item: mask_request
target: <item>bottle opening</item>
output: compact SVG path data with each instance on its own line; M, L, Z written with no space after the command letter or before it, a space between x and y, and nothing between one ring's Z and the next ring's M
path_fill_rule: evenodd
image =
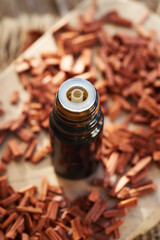
M84 88L80 87L73 87L69 89L66 95L67 95L67 97L71 102L78 103L84 102L88 97L88 93L87 92Z
M79 89L74 89L71 93L71 100L72 102L79 103L83 102L83 91Z

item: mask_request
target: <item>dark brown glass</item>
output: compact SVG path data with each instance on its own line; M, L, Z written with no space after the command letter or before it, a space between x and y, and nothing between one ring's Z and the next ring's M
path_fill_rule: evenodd
M78 179L86 177L92 173L96 169L98 161L100 160L101 140L101 134L103 126L103 116L101 112L99 98L96 90L93 100L93 104L84 110L76 112L71 109L66 109L61 103L59 99L59 94L57 94L56 101L52 111L50 115L50 130L51 142L54 150L53 161L56 173L63 177L71 179Z

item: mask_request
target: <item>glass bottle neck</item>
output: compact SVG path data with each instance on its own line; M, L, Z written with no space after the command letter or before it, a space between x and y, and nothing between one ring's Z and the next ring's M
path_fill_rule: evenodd
M92 106L84 111L82 112L73 112L68 110L64 108L63 107L59 100L58 94L57 93L56 101L50 116L50 125L51 127L54 131L57 137L64 141L68 141L77 143L82 142L86 142L91 140L97 136L98 136L103 126L103 117L101 112L99 99L98 94L96 91L96 96Z

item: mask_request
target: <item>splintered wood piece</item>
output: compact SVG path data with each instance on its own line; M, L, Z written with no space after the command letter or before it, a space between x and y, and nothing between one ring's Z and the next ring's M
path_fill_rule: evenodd
M116 94L116 99L120 104L122 108L126 111L132 111L133 107L132 106L126 99L120 96L117 96Z
M97 220L96 224L102 228L104 228L104 229L110 225L110 222L107 218L107 220L104 218L99 218L101 219Z
M83 18L86 24L89 24L93 22L95 17L95 8L91 7L87 8L83 16Z
M26 152L29 146L29 143L27 142L21 142L19 145L19 146L21 150L21 154L24 155Z
M131 164L136 165L134 164L138 164L136 163L139 161L140 157L138 153L136 154L135 154L131 161Z
M11 227L5 236L7 238L11 239L15 239L17 235L19 230L20 230L20 228L22 233L24 229L24 218L22 216L18 216L18 217L15 222Z
M145 40L145 39L135 36L131 36L126 34L121 34L117 33L119 34L115 34L114 38L118 40L124 44L125 46L130 47L140 47L144 46L144 48L147 44ZM120 72L126 76L126 73L123 72L123 68L122 71L120 68L119 72ZM135 78L135 75L132 75L132 78ZM131 75L130 76L131 78Z
M118 228L114 230L113 234L115 239L119 239L120 237L120 232L119 228Z
M26 212L27 213L24 213L25 222L27 233L28 231L31 235L34 231L34 227L32 219L30 214ZM34 217L34 215L31 216ZM39 215L38 216L39 218Z
M31 160L33 163L37 163L47 154L52 152L52 148L51 148L50 144L47 144L47 145L41 148L34 153L31 159Z
M8 217L1 225L1 229L5 229L17 218L18 214L16 212L12 212L14 213L11 213Z
M38 214L42 214L42 209L40 208L29 207L21 206L17 206L16 209L19 213L20 212L26 213L25 212L29 213Z
M101 17L101 21L111 23L113 23L121 26L130 27L132 26L132 22L131 21L120 16L118 12L114 10L114 11L109 12L103 16Z
M121 190L122 190L123 187L128 183L129 183L130 179L129 181L129 178L125 175L121 177L116 184L113 190L110 191L113 192L115 194L116 194Z
M114 231L116 229L122 224L124 223L124 219L121 218L121 219L115 221L115 222L105 229L105 234L107 235Z
M3 209L5 208L0 207L0 219L1 221L6 214L7 214L7 210Z
M128 97L130 95L135 94L139 96L141 96L143 91L143 83L141 81L138 81L134 82L127 86L123 89L122 93L124 97Z
M43 107L41 103L35 102L31 102L30 105L30 109L41 110Z
M57 86L59 86L65 81L66 77L66 73L64 71L60 71L52 78L52 82Z
M29 240L30 238L28 234L24 233L22 233L21 238L23 240Z
M24 158L28 160L29 159L30 159L37 145L37 139L33 139L30 144L28 148L26 153L25 154Z
M142 25L138 24L134 24L134 27L138 35L144 38L149 38L150 36L150 32L143 27Z
M22 61L24 60L21 61L16 63L15 66L15 71L19 74L29 70L30 68L30 64L26 61Z
M91 66L92 60L92 56L93 52L92 49L88 48L83 48L81 52L83 53L81 53L84 63L84 65L87 67Z
M63 240L60 236L52 227L48 227L46 231L45 232L45 233L50 240Z
M129 187L123 187L122 190L120 190L116 196L118 199L125 199L129 197L129 193L130 189Z
M98 56L96 56L95 60L95 64L97 68L98 68L100 72L105 73L106 67L105 68L105 63L102 58L101 58ZM99 82L99 81L98 80L98 82Z
M70 40L70 42L68 44L70 48L71 48L73 52L77 53L77 52L81 51L81 49L92 46L94 44L97 42L96 34L92 33L88 33L90 34L82 34Z
M153 154L153 159L154 161L158 161L159 163L160 159L160 151L154 151Z
M49 183L48 187L48 191L53 192L51 193L62 194L63 192L63 187L62 186L58 186L50 185Z
M39 240L39 236L40 238L39 234L38 236L34 236L30 237L30 240ZM38 234L38 233L37 232L37 234Z
M2 133L0 133L0 145L4 142L7 137L9 133L9 131L5 131Z
M85 221L89 223L94 222L96 222L98 219L103 213L106 209L108 205L108 202L101 199L98 199L94 204L87 214L85 218Z
M106 235L103 233L98 233L98 232L94 234L94 240L106 240ZM114 240L113 236L107 236L107 240ZM93 240L93 239L92 238L92 240Z
M33 134L29 129L25 128L21 128L16 131L16 135L23 141L28 142L35 137L34 136Z
M113 101L109 107L109 116L111 120L112 121L113 121L117 118L121 111L121 103L120 105L119 101L115 101L117 100Z
M61 58L60 66L60 70L66 72L71 72L72 70L73 65L74 61L73 59L73 55L70 54L69 56L69 54L64 56Z
M79 240L83 237L83 233L82 229L81 220L79 217L74 218L76 219L71 220L71 224L73 237L74 240Z
M0 161L0 173L2 173L6 171L7 170L7 166L6 163L5 163L2 161Z
M126 177L133 177L137 174L147 166L148 166L152 159L152 157L150 156L148 156L144 158L140 160L139 160L137 164L129 170L128 171L126 175L128 176Z
M14 193L15 193L14 189L10 186L12 185L8 185L7 188L7 192L9 196L13 194Z
M68 240L68 233L64 230L65 229L60 226L56 226L56 228L55 228L57 232L64 240Z
M60 58L60 56L58 52L56 51L45 51L41 52L41 58L45 58L43 59L48 58Z
M136 206L138 202L138 198L136 197L132 197L134 198L130 198L125 200L120 201L117 205L117 208L124 208L124 207L128 208Z
M132 178L131 179L131 184L135 184L147 176L149 171L146 167L145 169L144 169L141 171L136 175Z
M151 10L147 9L145 11L141 13L140 17L136 20L136 24L142 24L147 20L150 15L150 11Z
M118 152L113 152L108 159L106 165L107 172L108 172L111 177L115 172L118 164L119 154Z
M29 86L29 81L28 77L25 73L21 73L20 75L19 73L19 78L22 85L25 89Z
M10 140L8 141L8 145L10 149L13 156L13 157L17 158L21 156L22 154L21 149L20 149L18 141L15 139Z
M30 197L30 193L28 191L26 192L25 193L18 206L24 207L25 206L29 203Z
M35 193L37 189L37 186L32 184L28 185L27 186L22 188L19 190L18 191L19 193L24 194L27 192L33 193L31 192Z
M9 185L7 187L7 192L9 196L15 193L14 189Z
M109 86L113 86L114 84L114 78L113 71L111 67L108 63L108 60L105 61L106 68L104 69L106 69L105 72L106 78Z
M11 96L10 101L11 104L17 104L19 101L19 92L18 91L14 91Z
M24 123L26 119L26 114L24 113L22 113L20 117L12 122L10 128L11 131L15 131L21 127Z
M150 128L155 128L155 129L160 127L160 118L157 119L151 122L150 126L152 127Z
M133 189L134 188L136 188L146 185L151 184L154 182L150 179L146 179L146 180L141 181L135 184L132 184Z
M60 61L60 59L58 58L46 58L44 61L44 63L46 66L47 67L59 65Z
M85 64L82 56L80 56L76 61L72 68L71 74L72 73L74 75L80 74L84 72L85 68Z
M107 85L106 81L103 80L99 81L101 80L97 81L93 84L94 86L97 90L98 91L105 89L107 86Z
M67 211L65 212L67 213L73 216L73 217L77 217L78 216L82 218L84 218L85 214L86 215L84 211L80 209L81 208L77 205L76 205L72 207Z
M114 209L108 210L103 213L103 216L106 218L116 217L125 216L127 213L127 209L125 208L121 208L119 209Z
M21 195L17 193L14 193L14 194L0 201L0 205L3 205L1 206L6 207L15 202L21 198Z
M96 78L96 74L94 69L92 68L90 71L83 73L79 75L73 76L76 78L83 78L91 82L91 83L95 83L94 82Z
M2 156L1 160L6 163L8 164L11 160L12 156L11 150L10 150L9 146L7 146Z
M98 191L94 190L92 190L88 196L88 200L92 202L96 202L99 198L100 195Z
M0 124L0 134L3 134L4 132L10 129L13 123L13 121L6 121L8 122L3 122L5 123ZM0 136L1 136L2 135L0 135Z
M38 198L42 201L45 201L48 189L48 181L47 177L44 176L41 181L41 185Z
M31 130L33 133L37 133L41 131L41 127L38 125L33 125L35 126L31 126Z
M159 117L160 115L160 105L158 104L157 104L156 100L151 97L148 95L143 94L138 104L138 106L140 109L144 109L145 110L151 114L156 117Z
M105 104L108 100L108 98L106 94L102 94L104 95L100 95L100 102L101 104Z
M47 212L47 217L52 220L54 220L52 221L56 220L58 212L59 204L55 201L50 201L48 205Z
M116 172L121 173L123 173L131 157L131 154L129 153L127 153L123 152L125 153L122 152L119 157L118 162L117 169L116 167Z
M157 185L155 184L146 184L148 185L141 186L134 189L131 189L129 192L129 196L132 197L137 197L143 195L148 194L156 190L157 189Z
M0 230L0 238L1 240L5 240L5 237L2 230Z
M41 127L46 128L44 129L49 129L49 119L48 118L44 120L41 122Z
M47 216L46 215L42 215L44 216L41 216L36 227L36 232L41 232L41 231L43 228L47 220Z

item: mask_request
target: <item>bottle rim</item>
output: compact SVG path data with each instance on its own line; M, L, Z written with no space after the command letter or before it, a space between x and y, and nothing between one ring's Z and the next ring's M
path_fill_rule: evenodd
M93 85L88 81L84 79L80 78L71 78L63 83L59 89L58 93L58 97L59 101L63 108L71 112L83 112L91 108L95 102L96 96L96 91ZM82 89L86 92L87 96L87 97L84 101L80 102L73 102L68 99L67 94L71 89L76 89L74 88Z

